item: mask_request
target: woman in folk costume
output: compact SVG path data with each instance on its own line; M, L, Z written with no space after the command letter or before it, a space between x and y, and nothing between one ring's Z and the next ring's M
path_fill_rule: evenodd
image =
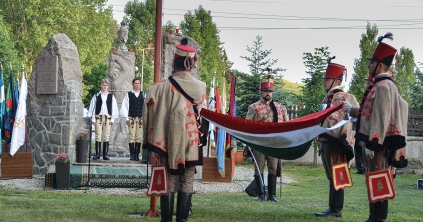
M314 214L319 217L336 216L341 218L344 201L344 192L343 187L340 187L337 182L348 175L339 175L334 171L331 165L350 161L354 156L353 148L354 140L354 133L351 121L347 123L336 129L320 135L319 138L319 148L323 165L330 184L329 195L329 209ZM327 92L326 96L323 100L321 106L321 110L323 110L346 101L352 104L359 105L356 99L352 94L344 92L340 87L344 74L346 79L346 68L342 65L329 62L336 57L328 58L328 66L324 77L324 88ZM336 111L326 118L322 124L323 129L332 127L344 119L346 119L342 111ZM350 174L347 170L346 174Z
M156 153L166 162L169 172L169 192L167 196L160 196L161 214L162 221L172 221L175 185L176 178L179 174L179 188L177 198L177 206L176 215L177 221L187 221L192 196L195 166L202 165L202 147L204 143L203 133L199 131L201 125L199 115L201 108L207 108L206 84L198 80L191 76L190 72L197 59L196 54L196 49L191 46L187 45L188 39L182 39L180 45L176 45L176 50L173 63L174 72L172 76L167 79L156 83L149 87L143 111L143 146L152 152Z
M369 159L369 165L367 169L370 173L387 169L389 165L399 168L407 166L407 161L405 157L405 151L408 115L408 103L398 94L398 89L389 72L389 68L392 62L397 50L391 46L381 41L385 38L393 39L391 32L378 38L379 43L370 59L370 63L368 66L369 72L374 79L372 84L367 87L362 101L359 107L346 103L343 105L344 111L349 113L350 115L358 118L357 127L356 139L365 142L364 152L365 158ZM370 215L368 221L386 221L388 210L388 199L370 203ZM368 186L368 189L372 189L371 182ZM380 188L386 189L385 186Z
M116 118L118 118L119 114L117 103L115 98L113 94L108 91L109 81L108 79L101 79L101 91L93 96L90 104L89 113L92 123L95 127L95 145L96 153L93 159L100 159L101 149L101 141L103 141L103 160L109 160L108 153L109 143L110 129Z

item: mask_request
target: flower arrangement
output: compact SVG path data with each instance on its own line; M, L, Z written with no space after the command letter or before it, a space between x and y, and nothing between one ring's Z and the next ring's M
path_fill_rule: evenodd
M89 134L87 133L79 133L78 140L89 140Z
M56 157L56 162L59 163L66 163L70 161L70 155L68 154L57 154Z

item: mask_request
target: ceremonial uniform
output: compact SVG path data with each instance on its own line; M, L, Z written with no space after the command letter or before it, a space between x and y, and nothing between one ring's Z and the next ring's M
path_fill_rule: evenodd
M374 79L372 84L368 86L365 93L362 101L359 107L344 104L346 110L353 116L358 116L356 139L364 142L364 149L365 157L369 162L368 171L373 172L386 169L389 165L400 168L407 166L407 161L405 157L405 150L407 129L408 111L408 103L398 94L398 89L392 78L391 74L387 72L387 68L383 72L383 65L389 68L396 53L396 49L385 43L381 42L384 38L391 38L393 34L388 34L378 39L379 43L370 60L369 70ZM370 215L368 221L386 221L388 210L388 200L370 203Z
M134 160L139 161L139 156L141 144L142 128L142 114L144 103L144 93L141 91L135 92L137 91L131 91L126 94L122 103L120 114L129 124L128 128L129 130L129 148L131 156L129 160Z
M207 108L207 103L206 86L204 82L198 80L191 76L190 71L196 59L195 55L196 49L187 45L177 45L174 63L175 74L168 79L161 81L150 86L146 98L146 104L143 111L143 144L148 150L158 154L167 161L169 172L169 195L160 197L161 213L162 221L172 221L173 204L176 175L179 175L179 187L177 205L177 221L186 221L188 216L192 196L195 165L202 165L203 160L202 153L202 147L204 142L203 133L199 131L201 125L199 115L201 108Z
M264 190L262 181L264 168L267 159L268 173L268 200L273 200L271 201L277 202L276 196L276 178L278 163L279 162L277 158L271 157L266 155L256 150L252 150L257 163L259 170L255 165L255 173L254 175L257 187L258 187L259 199L260 202L264 201ZM283 122L288 121L288 117L286 107L278 103L274 102L271 98L267 101L262 97L260 100L252 104L248 107L248 111L246 116L246 120L247 119L265 122ZM269 75L261 80L261 91L273 91L274 87L273 78L272 80L270 75Z
M95 126L95 142L96 154L92 159L100 159L101 147L101 141L103 141L103 160L109 160L108 153L109 143L110 129L115 120L119 116L117 103L115 98L113 94L107 92L107 88L109 84L107 79L103 79L101 84L107 84L106 91L102 93L101 91L93 96L90 105L89 114L93 123Z
M316 216L334 216L338 217L342 216L342 212L344 200L344 189L335 190L334 181L337 178L333 178L332 165L337 163L348 162L354 157L353 147L354 143L354 137L353 124L348 122L340 127L320 135L318 141L320 142L318 147L321 153L322 162L328 179L330 183L329 196L329 208L325 211L316 213ZM344 66L334 63L329 63L325 74L323 78L327 79L325 82L325 88L328 92L322 103L321 108L323 110L347 101L352 104L358 105L356 98L351 94L341 91L340 84L345 73L346 76L346 70ZM334 112L323 121L322 126L324 128L328 128L332 127L341 121L346 118L343 113L344 112L338 110Z

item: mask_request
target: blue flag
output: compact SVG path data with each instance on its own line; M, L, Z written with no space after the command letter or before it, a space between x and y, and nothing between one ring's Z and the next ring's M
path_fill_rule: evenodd
M14 101L14 95L13 90L14 92L13 81L13 72L14 71L10 70L9 85L6 95L5 111L6 119L4 124L5 134L5 139L9 145L10 141L11 143L11 138L14 122L15 117L15 113L14 106L15 108Z

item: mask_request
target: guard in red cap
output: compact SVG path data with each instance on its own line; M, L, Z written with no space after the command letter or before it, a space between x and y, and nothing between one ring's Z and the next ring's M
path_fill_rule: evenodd
M408 103L398 94L398 89L392 78L392 74L389 73L389 68L395 55L397 50L391 46L381 41L386 38L393 40L393 35L388 33L378 38L379 43L370 59L370 63L368 67L369 72L374 79L372 84L366 88L362 102L359 107L346 103L343 105L344 111L357 118L357 126L356 139L364 142L364 153L363 158L369 159L369 166L366 166L368 172L382 173L391 166L401 168L407 166L407 160L405 157L405 150L407 129L408 111ZM380 196L378 200L374 200L373 183L368 183L369 198L370 206L370 215L368 221L386 221L388 212L388 199ZM396 189L385 190L389 187L376 185L378 190L377 193L384 193L395 196L391 192ZM388 182L393 178L387 178Z
M188 45L188 39L181 39L181 45L177 45L173 63L174 72L172 76L149 87L145 102L143 109L143 147L157 154L160 161L166 164L169 174L169 193L165 196L160 196L161 216L161 221L172 221L174 200L174 195L176 184L176 179L179 175L179 186L177 198L176 221L187 221L192 197L195 166L203 164L202 151L202 147L205 143L204 132L201 132L201 119L199 115L202 108L207 108L206 84L194 78L189 72L194 66L197 59L196 54L196 49ZM157 183L163 183L163 178L159 178Z
M329 183L329 208L322 212L316 212L315 215L319 217L326 217L330 216L341 217L344 201L344 189L336 186L337 178L333 175L334 173L332 167L333 164L344 163L348 163L354 156L352 145L354 144L354 133L351 121L336 129L320 135L318 139L319 143L318 147L320 152L322 161ZM351 94L342 91L340 87L343 78L347 73L345 67L342 65L330 62L334 57L328 59L328 64L326 72L324 76L324 88L327 92L327 96L323 99L320 110L323 110L335 105L348 101L349 103L358 105L355 97ZM332 127L345 118L341 109L333 113L324 120L321 127L328 128ZM346 173L350 175L348 167ZM341 176L345 179L347 175Z
M260 86L261 96L260 100L250 105L247 112L246 119L254 120L264 122L283 122L288 121L288 117L286 107L272 100L272 95L274 88L274 81L268 67L268 74L262 78ZM267 159L268 175L268 195L267 200L274 202L279 202L276 198L276 183L278 163L278 159L273 157L268 156L258 151L253 150L257 165L259 169L258 170L255 164L255 172L254 176L259 194L258 201L263 203L265 200L264 180L263 174L265 165Z

